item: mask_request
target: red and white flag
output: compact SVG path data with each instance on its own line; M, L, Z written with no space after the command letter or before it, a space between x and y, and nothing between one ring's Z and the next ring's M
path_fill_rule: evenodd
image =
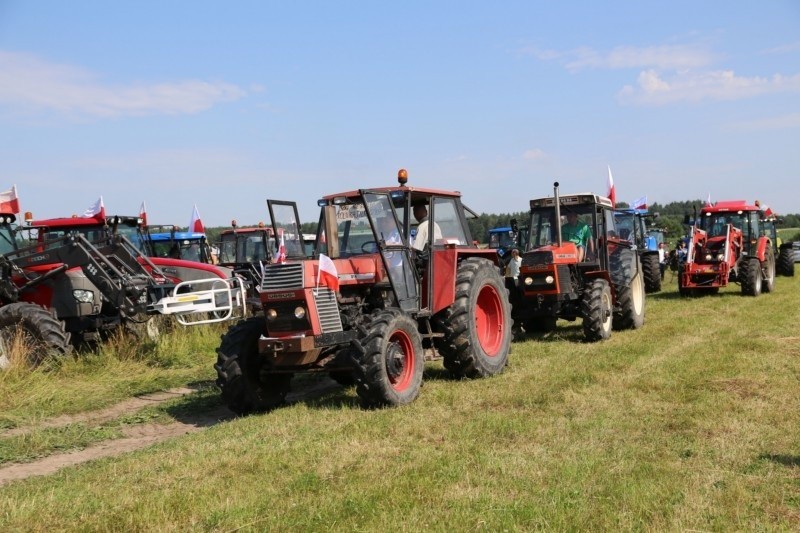
M84 218L95 218L105 220L106 217L104 205L102 196L100 196L96 202L86 209L82 216Z
M281 230L280 236L281 234L280 244L277 253L275 262L281 264L286 262L286 250L284 236L284 232Z
M319 267L317 279L317 287L324 285L335 291L339 291L339 281L338 274L334 262L329 257L324 254L320 254L319 259Z
M190 232L205 233L204 227L200 217L200 215L197 207L195 203L193 210L190 222L188 227L188 231Z
M609 164L608 169L608 177L607 182L608 190L607 197L611 200L612 206L616 207L616 199L615 188L612 173Z
M645 210L647 209L647 197L646 195L631 203L631 207L634 209L638 209Z
M16 214L20 213L20 206L16 186L14 184L11 189L6 191L0 192L0 212L8 214Z
M768 205L764 204L760 204L759 206L762 212L763 218L767 219L768 218L772 217L775 213L773 211Z
M145 201L142 201L142 203L140 207L139 216L142 220L142 225L146 226L147 224L147 212L146 205Z

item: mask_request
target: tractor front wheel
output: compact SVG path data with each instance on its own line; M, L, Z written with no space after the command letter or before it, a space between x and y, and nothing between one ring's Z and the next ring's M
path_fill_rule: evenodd
M435 343L444 360L444 365L450 373L456 377L478 378L498 374L504 370L509 355L513 323L507 289L497 268L491 261L481 258L467 258L460 263L456 275L455 301L437 316L437 322L444 336Z
M265 372L264 360L258 352L258 340L264 329L264 317L256 317L241 321L232 327L222 338L221 346L217 349L218 359L215 365L218 376L216 383L221 390L223 401L231 411L241 415L273 409L283 404L290 389L291 374L273 374Z
M15 360L22 360L30 366L37 366L48 360L57 360L70 353L72 348L69 342L70 334L65 331L64 324L56 318L52 312L38 305L22 302L18 302L3 306L0 310L0 368L11 366Z
M378 313L367 328L367 335L360 343L363 350L355 359L356 369L356 391L364 407L398 406L410 403L418 396L422 382L424 361L421 337L418 330L416 321L398 309L390 309Z
M739 267L738 277L740 281L742 294L748 296L760 296L762 288L761 263L757 257L747 257L742 260Z
M592 342L608 339L611 335L613 306L610 286L605 279L593 279L585 289L581 305L584 335L587 341Z

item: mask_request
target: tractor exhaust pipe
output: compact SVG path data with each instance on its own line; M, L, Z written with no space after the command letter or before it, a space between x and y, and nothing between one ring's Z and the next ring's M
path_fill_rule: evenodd
M557 244L559 248L562 246L561 220L560 207L559 183L554 181L554 189L555 211L555 218L554 223L556 226L556 230Z

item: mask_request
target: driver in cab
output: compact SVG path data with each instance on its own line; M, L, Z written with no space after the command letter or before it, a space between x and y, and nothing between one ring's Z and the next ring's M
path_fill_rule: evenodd
M577 247L578 253L578 262L582 262L586 256L587 248L592 252L592 239L591 230L587 224L579 220L577 212L571 211L567 211L566 215L567 221L562 227L561 231L563 240L574 243Z

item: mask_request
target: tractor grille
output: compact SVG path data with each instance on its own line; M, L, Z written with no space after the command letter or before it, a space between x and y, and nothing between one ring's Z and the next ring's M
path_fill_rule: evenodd
M331 289L325 288L318 288L313 291L319 317L321 329L323 333L341 332L343 328L337 302L335 293Z
M304 287L303 272L303 263L289 263L285 264L275 264L265 266L263 279L261 285L261 290L265 291L295 289L300 289Z
M537 251L524 254L522 261L522 266L527 266L548 265L553 263L553 253L550 251Z

